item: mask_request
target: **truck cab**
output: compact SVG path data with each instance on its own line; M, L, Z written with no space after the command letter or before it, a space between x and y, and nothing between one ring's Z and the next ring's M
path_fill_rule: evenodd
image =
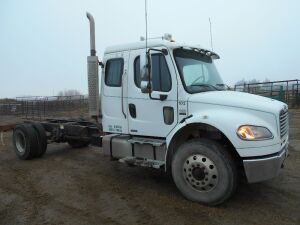
M227 90L226 86L216 68L214 61L219 58L217 54L201 47L177 43L171 40L162 40L148 41L146 48L145 41L129 44L114 46L106 48L103 59L104 67L101 74L101 106L103 130L106 134L103 138L104 153L129 164L144 165L156 168L163 168L172 174L175 183L186 198L208 204L217 204L224 201L235 188L239 173L243 173L249 183L257 182L269 179L277 175L287 155L288 137L288 118L287 105L275 100L259 96Z

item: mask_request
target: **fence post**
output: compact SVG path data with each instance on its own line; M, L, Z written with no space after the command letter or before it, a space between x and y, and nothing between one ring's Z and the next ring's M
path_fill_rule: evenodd
M29 111L28 107L29 103L27 100L25 104L26 104L26 118L25 116L26 120L28 116L28 109Z
M299 94L299 90L298 92L299 88L299 80L297 80L297 87L296 98L296 102L297 108L300 103Z
M273 83L271 83L271 92L270 96L272 99L273 93L272 95L273 89Z
M289 95L288 90L288 82L286 82L286 87L285 96L286 104L289 104L289 100L288 95Z

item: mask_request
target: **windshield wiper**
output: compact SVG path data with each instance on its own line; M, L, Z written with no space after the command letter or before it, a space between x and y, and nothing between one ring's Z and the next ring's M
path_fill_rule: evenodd
M221 87L225 90L231 90L231 89L228 85L224 84L216 84L216 86Z
M193 84L189 86L197 86L204 87L208 87L215 90L220 90L220 89L213 85L209 84Z

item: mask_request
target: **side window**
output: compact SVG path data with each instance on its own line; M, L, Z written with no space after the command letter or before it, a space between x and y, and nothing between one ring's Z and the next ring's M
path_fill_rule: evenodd
M115 59L111 59L106 62L105 73L105 84L108 86L116 87L120 87L121 86L121 82L123 71L124 62L122 58L117 58Z
M171 81L171 77L167 63L165 58L164 55L160 54L153 54L152 56L151 54L152 68L152 87L154 91L156 91L167 92L171 90L171 85L172 87ZM135 59L134 64L134 79L136 86L140 88L140 82L141 84L140 75L140 60L139 56Z

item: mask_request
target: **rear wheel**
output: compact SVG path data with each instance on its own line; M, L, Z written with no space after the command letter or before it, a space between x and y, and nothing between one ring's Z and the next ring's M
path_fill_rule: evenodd
M76 140L68 140L68 144L73 148L82 148L88 146L90 143L90 141Z
M29 124L20 124L15 127L13 134L13 143L16 155L21 159L26 160L28 160L36 156L38 152L39 147L38 144L38 138L36 132L33 127Z
M38 151L36 157L42 157L46 151L47 147L47 139L46 132L44 128L41 124L37 123L33 123L32 125L36 132L38 137Z
M226 150L219 144L210 140L204 139L196 139L187 142L178 148L174 156L172 163L172 175L175 183L178 188L185 197L190 200L208 205L216 205L220 204L226 200L232 195L236 188L237 181L236 168L233 160Z

